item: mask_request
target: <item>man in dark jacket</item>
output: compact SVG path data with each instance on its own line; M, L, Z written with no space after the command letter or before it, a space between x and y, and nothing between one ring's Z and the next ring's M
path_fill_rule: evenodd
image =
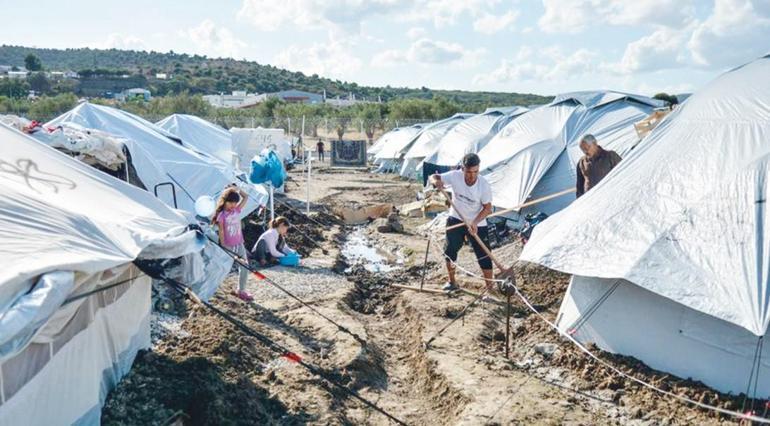
M610 150L604 150L597 142L596 138L592 134L587 134L582 139L579 146L585 155L577 162L577 168L576 197L579 197L596 185L621 161L621 157L615 152Z

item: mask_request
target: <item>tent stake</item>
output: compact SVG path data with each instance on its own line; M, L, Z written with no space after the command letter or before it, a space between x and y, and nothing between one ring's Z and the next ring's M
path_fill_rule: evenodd
M425 280L427 267L427 263L429 252L431 242L432 238L428 238L424 259L424 263L422 273L422 277L420 287L420 291L424 290L423 289L424 284Z
M506 314L506 323L505 346L505 355L507 359L509 358L510 336L510 325L511 303L511 295L509 294L507 295Z

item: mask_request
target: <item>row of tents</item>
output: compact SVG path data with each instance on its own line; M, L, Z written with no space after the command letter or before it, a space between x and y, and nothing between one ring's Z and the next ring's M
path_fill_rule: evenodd
M455 168L466 153L477 153L481 159L481 171L492 186L495 208L513 208L531 199L549 195L575 186L575 166L580 156L579 141L582 136L589 133L596 136L601 145L625 157L640 141L635 125L666 105L661 101L642 96L610 91L571 92L557 96L550 104L531 109L522 107L492 108L478 115L460 114L437 122L396 129L383 135L368 152L372 161L384 172L397 172L404 177L426 181L430 174ZM550 214L557 212L574 200L575 196L563 196L537 206L538 210Z
M186 284L204 299L211 297L230 269L232 259L198 232L195 203L202 196L216 198L227 185L235 182L250 193L249 202L241 214L248 215L267 201L267 189L249 183L236 157L247 157L269 146L287 161L292 153L285 139L267 137L263 129L236 129L229 131L193 116L175 115L154 124L135 115L106 106L84 103L41 126L11 117L0 117L0 256L4 261L0 273L0 424L98 424L107 393L127 373L139 349L149 348L152 280L135 266L136 260L175 260L165 273Z
M552 215L535 229L520 259L573 275L556 320L560 331L584 343L594 343L604 350L635 357L656 369L697 380L721 391L767 398L770 394L770 348L764 349L770 318L770 164L770 55L726 73L694 94L665 117L642 139L636 130L649 124L650 118L659 119L661 103L650 98L615 92L580 92L557 96L550 104L532 109L491 110L472 116L461 114L439 122L397 129L382 136L370 151L370 158L382 169L420 180L431 173L456 167L464 153L475 152L482 158L480 168L493 187L493 206L506 209L575 186L575 166L580 156L579 141L587 132L595 135L602 146L620 153L624 160L601 183L576 201L574 195L556 198L531 208Z

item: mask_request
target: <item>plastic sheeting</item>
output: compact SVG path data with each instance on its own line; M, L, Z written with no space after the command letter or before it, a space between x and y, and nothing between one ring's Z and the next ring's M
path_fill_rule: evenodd
M109 107L86 103L82 103L72 110L47 123L45 127L54 127L71 123L88 128L100 130L124 138L137 174L148 191L154 193L168 205L173 207L176 201L177 208L194 213L194 202L199 196L207 195L216 198L227 184L239 181L238 174L232 166L212 157L205 156L184 147L179 139L151 123L130 113ZM243 214L247 214L266 201L266 197L254 188L247 188L250 198Z
M421 132L407 146L402 152L402 158L407 159L417 158L421 159L432 153L441 141L443 136L462 121L474 115L458 113L446 119L438 121L429 125L425 126Z
M769 172L770 110L770 58L766 57L720 76L672 112L607 178L561 213L540 224L522 253L522 259L575 275L604 278L621 278L690 308L739 326L758 336L766 334L770 317L770 220L766 207L770 191Z
M731 392L736 395L746 391L747 382L757 346L757 336L738 326L694 310L623 280L573 276L559 311L557 325L561 331L568 333L581 342L592 343L609 352L633 356L652 368L699 381L722 392ZM761 361L757 396L770 395L770 355L765 351ZM765 340L770 336L767 332Z
M382 146L375 155L375 162L382 162L386 160L398 159L402 150L429 124L418 124L411 126L398 128L393 130L382 137L381 140L386 139L382 142Z
M80 304L57 337L34 342L22 353L2 365L0 382L5 399L0 406L0 424L40 426L58 424L98 425L101 417L101 410L108 393L129 370L137 352L150 346L150 312L151 286L149 277L140 277L130 284L125 284L110 291L89 297Z
M633 124L648 116L653 109L663 104L659 101L639 96L613 92L578 92L559 96L550 104L530 111L512 121L493 137L480 152L482 172L493 187L493 205L504 208L514 207L526 201L546 175L550 174L549 182L553 187L553 193L575 186L575 165L582 154L579 148L579 142L583 135L590 133L596 136L600 145L607 149L614 150L624 157L639 141ZM566 152L569 158L562 162L558 170L552 169L561 155Z
M440 166L455 166L459 164L465 154L470 153L476 153L500 130L516 117L528 111L525 107L512 107L504 109L490 109L481 114L476 115L465 120L453 127L442 137L434 151L425 157L424 162Z
M183 114L174 114L156 123L156 125L181 139L183 143L198 152L207 154L215 157L226 164L232 164L233 160L232 137L229 131L217 125L196 116Z
M286 137L283 129L259 128L235 128L231 129L233 150L236 152L240 169L244 172L249 173L252 158L258 155L266 149L273 149L284 163L293 159L291 149L291 141Z

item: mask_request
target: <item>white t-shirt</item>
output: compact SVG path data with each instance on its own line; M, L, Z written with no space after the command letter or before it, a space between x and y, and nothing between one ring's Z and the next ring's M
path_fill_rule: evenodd
M478 176L476 181L472 186L468 186L465 182L463 170L453 170L440 175L444 185L451 188L453 208L450 209L449 215L457 219L462 220L458 212L469 221L473 221L476 217L483 209L483 205L492 202L492 194L491 187L484 177ZM486 226L486 219L477 224L479 226Z

